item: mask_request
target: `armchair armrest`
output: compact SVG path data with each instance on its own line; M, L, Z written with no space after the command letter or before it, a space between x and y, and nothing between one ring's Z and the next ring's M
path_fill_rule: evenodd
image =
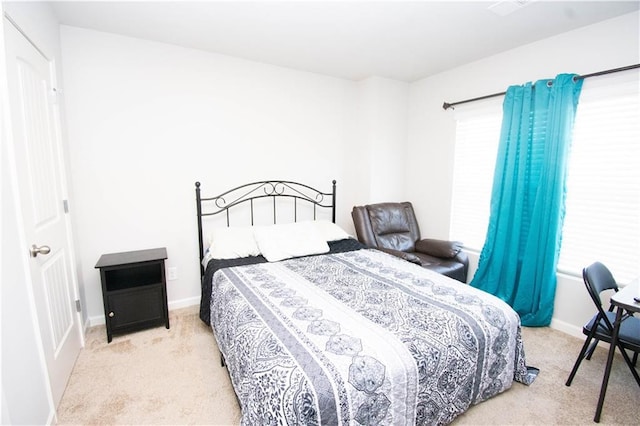
M383 248L375 248L378 250L388 253L405 260L422 266L422 262L419 257L413 254L405 252L399 250Z
M423 239L415 242L415 251L430 255L435 257L446 258L454 258L461 252L462 246L462 242L431 239Z

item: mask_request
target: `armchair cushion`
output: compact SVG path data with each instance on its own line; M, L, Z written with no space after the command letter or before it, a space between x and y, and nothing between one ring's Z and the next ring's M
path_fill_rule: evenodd
M431 239L423 239L415 242L415 251L427 254L436 257L450 259L456 257L461 250L461 244L460 242Z
M419 233L412 210L408 211L411 206L407 203L383 203L367 206L368 216L375 247L393 249L406 252L410 252L415 250L415 242Z
M398 257L402 259L419 265L422 266L423 262L420 257L415 254L401 251L392 249L379 248L379 250L380 250Z

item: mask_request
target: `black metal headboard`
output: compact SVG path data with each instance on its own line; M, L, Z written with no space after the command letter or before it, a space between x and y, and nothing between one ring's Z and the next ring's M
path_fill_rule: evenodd
M199 253L202 273L204 273L202 262L204 255L203 217L224 214L226 218L226 225L230 226L230 209L236 206L249 204L250 224L254 225L254 202L259 199L272 198L272 205L273 221L275 225L277 218L277 206L276 199L284 199L288 198L292 200L293 217L294 221L298 220L298 201L313 207L313 217L315 221L318 208L331 209L331 219L335 223L336 216L336 180L332 181L332 192L323 192L302 183L282 180L269 180L244 184L212 197L202 197L201 193L200 182L195 183L196 200L199 246Z

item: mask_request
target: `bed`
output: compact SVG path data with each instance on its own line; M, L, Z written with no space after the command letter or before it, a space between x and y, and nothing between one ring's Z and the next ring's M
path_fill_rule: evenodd
M262 181L239 186L214 197L202 197L200 183L195 183L202 284L201 319L211 327L242 409L242 424L335 425L448 424L467 409L510 388L514 380L528 385L536 375L526 366L519 317L508 305L491 295L383 252L365 248L336 225L336 182L330 192L321 192L307 185L286 181ZM269 225L256 225L257 204L267 202L272 208ZM244 226L234 226L230 211L237 209L250 218ZM223 226L205 230L205 220L223 216ZM285 202L290 202L293 213L283 214ZM288 215L287 223L280 222L279 217Z

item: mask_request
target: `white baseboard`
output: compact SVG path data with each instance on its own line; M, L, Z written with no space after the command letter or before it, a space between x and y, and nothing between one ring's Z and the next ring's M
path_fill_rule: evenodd
M552 328L578 338L583 341L586 337L583 333L582 328L570 324L563 321L557 320L552 320L550 327ZM597 345L608 350L609 344L600 340Z
M197 297L192 297L178 300L174 301L168 302L168 308L170 311L172 310L184 308L200 304L200 296L195 296Z
M582 328L560 320L552 319L550 327L556 330L561 331L572 336L577 337L583 339L584 337L582 332Z
M168 302L168 307L169 311L188 307L200 304L200 296L177 300L175 301ZM89 327L100 325L105 325L105 320L104 315L97 316L93 316L88 318L85 324L85 334Z
M105 320L104 315L99 315L101 316L97 316L89 317L88 320L88 327L93 327L99 325L103 325L105 324Z

